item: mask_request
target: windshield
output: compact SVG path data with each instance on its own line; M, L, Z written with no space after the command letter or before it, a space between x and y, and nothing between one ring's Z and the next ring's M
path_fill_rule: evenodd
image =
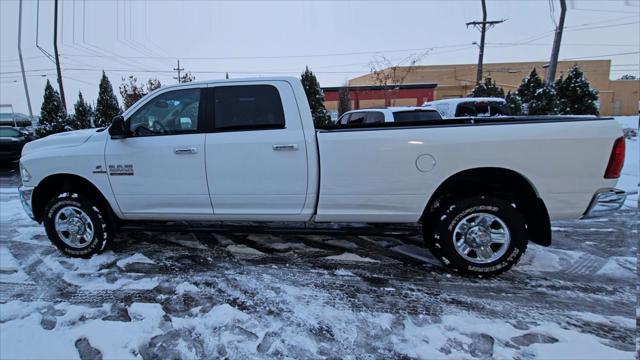
M393 114L395 122L414 122L418 121L439 120L443 119L442 118L438 111L432 110L420 110L416 111L408 111L394 112Z

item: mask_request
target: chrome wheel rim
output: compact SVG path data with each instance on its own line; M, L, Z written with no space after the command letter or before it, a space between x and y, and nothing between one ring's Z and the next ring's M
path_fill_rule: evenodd
M506 252L509 246L511 238L509 230L505 222L495 215L487 213L472 213L461 220L456 226L453 233L453 240L455 249L464 259L474 263L481 264L491 263L502 257Z
M67 245L74 248L84 248L90 243L94 235L94 226L89 216L82 209L72 206L68 206L61 209L56 215L54 221L55 230L62 241Z

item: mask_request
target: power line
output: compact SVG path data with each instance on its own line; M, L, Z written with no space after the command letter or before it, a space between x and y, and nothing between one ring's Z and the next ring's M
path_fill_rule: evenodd
M383 50L374 50L355 52L331 53L316 54L294 55L260 56L241 56L219 57L181 57L181 59L194 60L232 60L255 59L271 59L294 58L323 57L343 56L369 54L402 52L413 51L425 51L431 49L439 49L460 47L465 46L469 47L469 44L458 44L456 45L438 46L407 49ZM175 59L175 56L125 56L115 55L105 57L115 57L131 59ZM98 57L80 54L65 54L62 56L73 57Z
M637 51L633 52L618 53L608 54L604 54L592 56L579 57L569 58L564 59L565 61L568 60L574 60L587 59L603 57L614 56L619 56L636 54L640 54L640 51Z
M621 13L626 14L633 13L640 14L640 12L632 11L621 11L602 9L583 9L573 8L570 10L575 11L582 11L593 12L604 13L602 12L611 13Z
M630 22L615 24L597 26L587 27L576 26L572 27L568 27L567 26L566 31L578 31L589 30L607 28L611 28L620 26L624 26L634 24L640 24L639 20L634 22Z

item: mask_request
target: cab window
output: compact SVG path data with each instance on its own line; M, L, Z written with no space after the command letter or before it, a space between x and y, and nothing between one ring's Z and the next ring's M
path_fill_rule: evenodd
M360 124L364 123L365 118L367 113L365 112L355 112L357 113L352 113L349 119L348 124Z
M142 136L167 135L193 133L198 132L200 93L200 89L186 89L167 92L159 95L152 99L144 105L133 115L129 119L129 130L133 136Z
M370 111L372 112L368 112L364 122L367 123L383 123L385 122L383 113L378 111Z

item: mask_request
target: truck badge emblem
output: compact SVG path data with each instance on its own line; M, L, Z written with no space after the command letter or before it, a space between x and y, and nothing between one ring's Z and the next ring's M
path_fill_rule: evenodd
M109 175L116 176L130 176L134 175L134 171L133 166L132 164L125 164L123 165L109 165Z
M107 173L106 170L103 169L102 165L97 165L93 171L94 174L105 174Z

